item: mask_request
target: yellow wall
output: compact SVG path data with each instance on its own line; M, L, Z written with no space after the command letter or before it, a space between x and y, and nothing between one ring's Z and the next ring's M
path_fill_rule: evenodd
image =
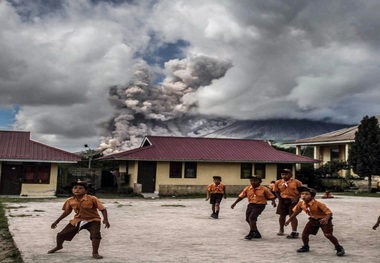
M346 145L341 144L339 145L326 145L322 147L321 148L323 152L322 155L323 157L322 162L323 160L323 164L325 164L330 161L331 161L331 149L336 148L340 149L339 150L339 159L342 161L347 161L348 151L348 146Z
M347 161L349 150L352 146L349 144L342 144L338 145L331 145L315 146L314 150L314 154L315 152L314 158L320 154L322 157L322 163L317 166L316 168L320 167L320 165L325 164L330 161L331 161L331 149L334 148L339 148L339 159L342 161ZM338 172L340 176L345 177L348 173L352 174L350 175L355 175L351 169L350 173L346 170L342 170Z
M22 184L22 187L20 195L23 196L41 196L45 197L46 196L51 196L49 197L55 196L56 189L57 185L58 171L58 166L59 165L51 163L50 179L50 183L48 184Z
M246 179L241 179L240 177L241 163L209 163L203 162L197 164L197 178L173 178L169 178L169 172L170 162L157 162L156 183L155 187L156 191L159 191L159 185L207 185L213 182L213 178L212 177L217 175L222 177L223 183L227 185L243 185L241 186L249 185L249 181ZM262 185L269 185L270 181L276 180L277 176L276 174L277 170L277 166L274 164L266 164L266 177L267 178L263 179ZM181 168L184 169L184 164ZM137 174L136 176L136 182L137 180ZM184 173L182 172L182 177ZM254 166L253 169L254 172Z
M123 162L119 164L119 171L120 173L124 173L127 172L127 163L125 162Z
M130 176L130 186L133 187L135 183L137 183L138 164L138 162L136 161L129 161L128 164L128 173Z

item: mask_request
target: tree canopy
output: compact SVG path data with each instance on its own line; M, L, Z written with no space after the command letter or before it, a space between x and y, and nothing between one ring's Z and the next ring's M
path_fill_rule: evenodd
M368 177L369 181L369 191L371 187L371 183L372 175L379 174L380 170L380 130L378 121L376 117L371 117L365 116L358 127L358 130L355 134L355 140L350 149L349 154L348 162L351 167L355 173L362 177Z

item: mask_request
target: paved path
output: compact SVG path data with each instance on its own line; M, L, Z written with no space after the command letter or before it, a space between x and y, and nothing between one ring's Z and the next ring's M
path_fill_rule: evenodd
M230 198L223 201L219 220L210 219L210 205L202 199L157 199L153 200L133 199L106 199L101 201L108 207L111 229L102 229L103 238L99 253L105 257L99 261L112 263L125 262L195 262L234 262L320 262L379 262L380 252L378 245L380 238L380 228L376 231L371 229L379 214L380 198L364 198L340 196L334 199L322 200L334 211L335 234L347 251L345 257L337 257L331 243L320 233L311 238L311 252L303 254L295 252L302 244L301 239L291 240L276 235L278 228L278 217L275 213L275 209L269 205L259 218L258 226L263 236L261 240L246 241L242 238L248 233L248 224L243 220L247 201L243 200L232 210L229 205L236 199ZM9 227L16 244L20 250L25 263L58 262L92 262L97 261L91 257L91 244L86 231L81 232L73 241L64 243L64 249L53 254L45 253L55 246L55 234L66 225L70 216L60 222L57 229L50 229L50 225L61 213L62 199L14 204L8 203L7 215L9 220ZM300 231L307 220L306 214L299 214Z

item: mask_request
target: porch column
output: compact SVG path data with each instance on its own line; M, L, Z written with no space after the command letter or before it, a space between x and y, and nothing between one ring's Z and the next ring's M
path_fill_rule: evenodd
M296 148L296 155L300 155L298 156L302 155L302 147L299 145L297 145ZM299 171L301 168L301 164L298 164L297 162L296 167L296 171Z
M344 161L348 162L346 161L348 161L349 153L350 146L347 142L344 146L345 148L344 157ZM347 175L348 174L352 174L353 172L352 170L348 171L350 170L344 170L343 175L345 178Z
M320 160L320 146L316 145L314 147L314 159ZM316 169L320 167L320 163L314 163L314 168Z
M135 183L136 184L137 184L138 174L138 161L130 161L128 162L129 168L129 174L131 175L130 180L130 186L133 187Z

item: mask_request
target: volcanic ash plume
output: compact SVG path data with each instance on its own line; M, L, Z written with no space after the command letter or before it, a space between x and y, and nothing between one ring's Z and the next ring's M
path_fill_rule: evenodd
M200 136L199 132L193 131L197 127L201 127L203 131L210 131L210 128L205 128L207 121L207 117L202 116L198 113L195 93L199 87L210 85L214 79L222 78L231 66L231 62L217 60L213 58L201 56L192 59L174 60L168 61L165 65L165 69L166 77L161 86L151 84L153 77L149 70L145 68L140 68L135 71L134 77L127 86L115 86L110 88L109 95L109 100L116 110L115 117L107 123L107 129L110 136L102 137L100 147L104 150L104 154L122 151L138 147L144 136L149 135L196 136ZM210 124L218 126L226 125L226 120L214 121Z

